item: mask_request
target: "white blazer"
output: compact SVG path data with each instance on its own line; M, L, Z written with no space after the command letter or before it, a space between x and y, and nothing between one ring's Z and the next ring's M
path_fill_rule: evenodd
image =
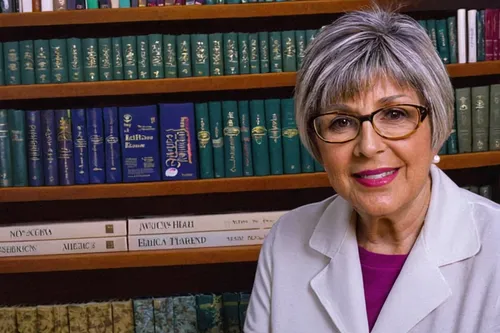
M500 205L460 188L437 167L433 165L431 169L432 185L431 199L424 225L380 313L372 333L485 333L500 332ZM353 209L348 202L339 196L334 196L324 201L304 206L287 213L276 224L266 239L261 251L255 280L244 328L244 333L330 333L334 332L351 333L369 333L360 263L354 224L349 220Z

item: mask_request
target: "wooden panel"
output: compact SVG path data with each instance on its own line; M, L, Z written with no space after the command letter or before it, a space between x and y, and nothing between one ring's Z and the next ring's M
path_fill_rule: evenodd
M68 186L22 187L0 188L0 202L20 202L54 200L70 200L116 198L130 198L158 196L183 195L210 193L225 193L254 191L287 190L307 188L329 187L329 183L325 173L317 173L309 174L305 174L255 177L228 178L201 180L153 182L149 183L113 184ZM449 155L442 156L439 166L443 169L452 169L471 168L496 165L500 165L500 150L491 152Z

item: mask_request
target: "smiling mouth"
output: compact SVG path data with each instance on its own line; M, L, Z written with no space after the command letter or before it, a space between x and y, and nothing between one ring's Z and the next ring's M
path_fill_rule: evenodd
M367 179L375 179L373 180L380 179L390 176L391 175L398 171L399 168L394 168L392 169L387 169L373 170L359 173L355 173L352 175L356 178Z

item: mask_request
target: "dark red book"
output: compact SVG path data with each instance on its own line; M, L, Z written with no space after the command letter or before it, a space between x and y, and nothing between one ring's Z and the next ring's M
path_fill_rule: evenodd
M485 22L484 26L485 30L485 57L486 61L490 61L494 60L493 41L493 17L495 13L495 9L486 9L485 12Z

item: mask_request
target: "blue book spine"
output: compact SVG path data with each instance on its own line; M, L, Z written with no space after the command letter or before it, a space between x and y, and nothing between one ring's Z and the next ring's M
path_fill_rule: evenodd
M66 109L62 110L55 110L54 112L57 131L57 156L59 172L59 185L74 185L74 166L73 143L72 138L71 115L70 110Z
M56 136L57 132L55 120L54 110L42 110L41 113L42 141L42 145L43 165L45 185L48 186L59 186L57 153L57 145Z
M137 182L158 181L161 179L160 174L160 164L158 130L158 114L156 105L148 105L150 106L132 107L119 107L119 113L120 135L122 151L123 182Z
M71 112L72 123L73 143L74 147L75 175L75 184L89 184L88 155L88 151L86 120L86 116L85 109L72 109Z
M91 184L96 184L105 183L105 169L104 146L104 139L103 118L102 109L98 108L87 109L87 127L88 143L89 165L89 180Z
M104 128L105 148L105 159L106 181L108 183L117 183L122 182L121 157L121 152L119 136L118 115L117 107L107 107L103 109Z
M42 132L40 111L26 111L27 144L28 169L29 181L29 186L44 186L42 143Z
M160 104L160 131L161 135L160 142L162 170L162 180L180 180L197 179L197 155L195 141L196 136L195 127L194 103L181 103L179 104Z

